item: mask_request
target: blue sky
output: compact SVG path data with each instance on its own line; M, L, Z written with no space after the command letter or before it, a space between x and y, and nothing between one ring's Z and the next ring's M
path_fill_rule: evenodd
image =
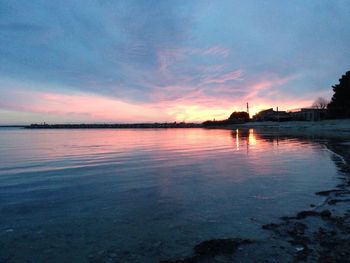
M53 1L8 1L0 0L0 124L42 122L127 122L150 121L199 121L215 118L225 118L234 110L244 110L246 101L250 103L253 112L269 107L288 109L310 105L319 96L330 98L332 94L331 88L350 67L350 1L344 1L174 1L111 1L107 0Z

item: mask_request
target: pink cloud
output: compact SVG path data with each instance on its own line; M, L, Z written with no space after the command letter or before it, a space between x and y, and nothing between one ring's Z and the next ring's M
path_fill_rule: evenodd
M205 89L200 87L202 83L199 83L197 87L177 85L154 89L152 96L155 102L160 108L165 110L168 114L178 120L195 121L204 120L212 118L227 118L230 113L235 110L246 110L246 102L249 102L251 106L251 114L255 114L259 110L278 106L281 110L288 110L297 106L302 107L310 105L312 100L305 98L294 98L283 93L279 88L295 78L295 76L281 77L283 78L275 77L261 76L256 80L251 80L237 86L232 86L224 83L226 79L230 79L238 76L242 73L233 71L229 74L222 76L222 83L214 88L216 92L208 94ZM244 95L237 96L236 92L240 92ZM278 95L278 105L276 99Z
M215 46L207 48L189 48L183 47L185 48L159 49L157 52L158 61L159 65L159 72L163 75L168 74L168 67L176 63L180 63L187 59L190 56L202 56L221 57L225 58L229 56L230 50L227 48L220 46Z
M180 85L154 86L149 96L152 98L152 102L142 103L130 102L116 98L84 93L43 92L20 88L6 90L2 97L7 99L0 100L0 109L11 110L19 112L26 112L39 113L47 116L46 122L50 121L51 116L60 116L55 119L65 119L68 123L73 121L80 122L84 121L95 122L142 122L165 121L203 121L209 119L226 119L233 110L245 110L245 103L249 102L253 114L260 110L277 106L282 110L310 106L314 97L294 98L284 93L280 88L295 78L294 76L282 77L260 76L246 81L237 83L233 86L226 81L241 77L242 72L238 70L222 74L210 79L216 81L215 85L208 87L205 83L210 77L194 85L186 82Z
M209 76L205 78L201 84L205 84L218 83L216 84L224 83L228 81L237 80L241 78L242 74L242 70L236 70L224 74L220 74L216 76Z
M249 92L247 96L245 96L246 101L247 100L251 99L255 99L258 97L258 93L262 91L267 92L272 90L270 89L275 89L284 84L285 84L294 78L296 77L292 76L287 76L289 77L279 78L274 78L260 77L261 80L256 82L249 85Z
M158 119L163 119L164 121L171 120L170 116L165 115L158 109L156 105L140 104L135 104L116 99L90 94L67 94L57 93L35 92L22 91L20 92L12 93L10 92L7 94L14 102L0 105L0 107L12 110L39 113L44 113L52 115L66 116L68 121L72 116L79 117L92 121L100 121L136 122L145 121L143 122L153 121ZM19 105L15 101L22 100L26 97L26 102Z
M158 61L159 65L159 71L161 75L166 75L168 72L168 67L175 63L176 63L185 58L185 50L179 49L162 49L157 52Z

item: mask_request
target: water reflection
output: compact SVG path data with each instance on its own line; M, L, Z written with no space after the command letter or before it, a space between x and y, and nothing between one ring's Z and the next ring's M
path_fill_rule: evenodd
M10 258L14 262L86 262L92 253L97 261L108 261L100 251L111 251L122 261L156 262L165 258L176 258L190 254L192 246L206 239L238 236L260 238L262 234L259 226L249 220L253 217L260 222L269 222L274 218L304 209L307 204L319 201L313 193L333 186L337 172L328 152L321 145L310 140L263 134L253 130L168 129L164 130L56 130L1 132L0 142L0 242L4 247L0 251L0 258Z
M257 141L256 134L255 136L254 129L249 129L249 133L247 143L249 145L256 145Z
M248 155L250 150L255 150L260 151L264 149L264 148L271 147L270 142L274 147L278 147L279 141L279 136L272 136L264 138L262 138L260 134L256 132L255 131L254 129L250 128L251 129L246 129L238 130L240 129L233 130L231 134L234 139L235 146L234 147L238 152L243 145L246 150L246 152ZM290 145L293 147L293 144Z

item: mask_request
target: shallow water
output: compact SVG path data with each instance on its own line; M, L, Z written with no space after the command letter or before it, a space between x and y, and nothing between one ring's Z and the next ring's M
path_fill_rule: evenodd
M272 136L264 136L253 131L241 132L222 130L188 129L80 130L46 130L0 129L0 262L156 262L162 259L177 258L191 254L192 247L203 240L228 237L240 237L263 239L267 234L261 230L261 225L270 222L283 215L291 215L297 211L307 209L311 203L319 203L324 200L313 193L331 188L337 183L337 169L332 160L332 153L319 143L310 140L294 139Z

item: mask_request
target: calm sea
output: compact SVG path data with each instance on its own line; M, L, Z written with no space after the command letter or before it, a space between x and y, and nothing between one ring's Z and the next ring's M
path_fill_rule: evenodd
M317 204L324 200L313 192L330 189L337 183L337 169L332 159L333 155L320 143L311 140L273 136L264 136L251 130L244 132L199 129L53 130L0 129L0 262L156 262L162 259L177 258L191 254L192 247L203 240L228 237L242 237L263 239L266 234L261 229L261 225L271 222L284 215L291 215L297 211L307 209L311 203Z

